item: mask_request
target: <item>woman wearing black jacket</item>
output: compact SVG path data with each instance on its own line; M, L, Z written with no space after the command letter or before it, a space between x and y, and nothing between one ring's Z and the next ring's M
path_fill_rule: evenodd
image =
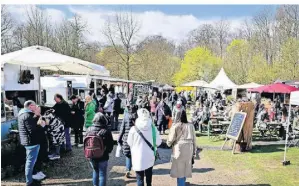
M135 125L135 121L137 118L137 113L138 107L137 105L133 105L129 107L129 109L128 113L126 113L125 117L124 117L122 125L120 129L120 134L118 140L118 142L122 147L123 154L126 156L126 175L124 175L128 178L130 177L130 173L132 166L131 153L130 148L127 142L127 140L128 134L131 128L131 127Z
M93 121L93 125L88 128L86 132L86 136L98 134L102 137L105 148L105 149L104 153L102 157L98 159L90 159L90 163L93 169L93 185L96 186L104 186L106 185L107 175L107 170L109 157L109 153L111 153L112 152L114 143L111 131L108 128L108 121L106 117L101 113L99 111L94 117Z

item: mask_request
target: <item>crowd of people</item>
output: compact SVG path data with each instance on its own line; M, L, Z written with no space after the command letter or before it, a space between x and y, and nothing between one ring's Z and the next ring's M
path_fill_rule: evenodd
M93 94L85 97L84 103L79 96L74 95L69 98L73 102L69 105L59 93L54 96L56 104L42 115L40 107L33 101L29 100L24 103L24 108L19 111L18 125L21 144L26 148L26 160L25 169L26 185L38 185L46 176L42 171L42 163L50 160L52 161L60 159L60 153L70 153L74 145L78 147L84 147L84 155L89 159L93 172L93 185L101 186L106 185L107 179L107 170L109 155L113 151L114 142L111 131L120 130L119 137L117 141L122 147L122 151L126 159L126 171L125 176L130 179L132 169L136 172L138 186L144 185L144 176L146 179L146 184L151 186L152 178L152 172L155 161L160 158L157 147L162 143L160 135L166 135L166 130L169 129L168 123L171 118L173 124L169 131L167 145L173 148L171 175L173 177L178 178L178 185L184 185L186 178L191 176L192 168L192 158L195 152L195 131L192 124L188 124L185 106L187 102L183 93L178 95L174 92L158 97L156 92L150 96L146 94L138 99L135 104L130 93L123 109L122 106L122 100L111 90L107 91L103 88L99 97L97 97ZM124 108L124 118L121 127L118 126L118 118L121 113ZM75 138L75 143L72 147L71 138L71 129L73 130ZM185 153L180 153L183 148ZM86 131L84 138L83 131Z
M115 143L111 131L120 130L117 142L121 147L121 151L125 158L124 164L126 168L125 177L132 178L131 170L136 171L136 181L138 186L144 186L144 180L148 186L152 185L153 167L159 156L158 148L161 144L161 135L166 135L166 130L168 131L166 144L172 148L170 177L177 178L178 186L185 186L186 178L191 177L196 149L196 143L195 130L202 130L208 123L212 114L221 112L227 118L231 117L231 108L234 103L227 101L226 97L219 92L212 94L205 92L200 93L195 99L195 107L192 117L192 122L188 122L186 111L188 105L192 100L190 93L182 92L178 94L174 91L170 93L164 93L159 97L157 91L151 95L145 94L141 96L134 102L133 95L129 94L123 107L119 94L114 94L114 90L102 89L99 98L92 94L85 97L85 103L76 95L69 97L73 104L69 105L59 93L54 96L56 104L42 115L40 108L32 101L26 101L23 108L19 113L18 124L21 143L26 149L26 158L25 173L27 185L35 185L47 176L42 171L42 162L47 159L52 160L60 159L60 152L68 153L72 151L70 132L73 128L75 139L75 146L84 148L85 157L88 158L93 171L93 186L106 186L109 156ZM278 99L273 102L270 110L266 109L264 105L257 101L256 114L260 121L269 120L281 120L285 121L288 114L287 108ZM298 123L299 108L297 106L291 113L293 121ZM118 116L124 112L122 123L119 127ZM83 131L87 132L83 138Z
M289 115L290 114L290 118L291 128L289 129L295 129L299 130L299 108L298 106L294 107L292 107L289 114L289 112L288 108L285 103L284 105L281 101L279 97L272 101L270 101L268 105L266 105L262 103L258 100L256 104L255 110L256 120L256 126L260 131L263 137L266 129L266 122L275 122L286 123Z

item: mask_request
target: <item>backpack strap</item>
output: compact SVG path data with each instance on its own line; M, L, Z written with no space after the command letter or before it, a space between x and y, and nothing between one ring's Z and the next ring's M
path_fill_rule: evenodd
M155 154L155 149L151 143L147 140L139 129L135 126L135 128L137 132L140 136L146 143L153 151Z

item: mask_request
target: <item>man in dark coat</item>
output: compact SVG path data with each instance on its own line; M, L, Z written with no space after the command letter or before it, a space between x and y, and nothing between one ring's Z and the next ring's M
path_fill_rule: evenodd
M165 100L165 97L163 97L163 98L157 106L156 109L155 115L155 119L159 128L160 135L162 135L162 130L163 132L164 135L167 128L168 121L172 114L171 115L171 111L169 107L164 100Z
M71 117L71 110L69 104L63 99L62 95L58 94L55 94L54 99L56 103L53 108L55 111L55 115L61 119L64 124L64 128L66 143L64 148L64 145L61 147L68 152L72 150L71 145L70 131Z
M17 106L19 109L23 108L23 106L20 102L18 98L18 92L15 92L12 99L13 103L13 106Z
M75 144L79 147L83 147L83 135L84 117L84 102L81 101L76 95L72 95L70 99L71 99L72 103L73 103L71 107L72 121L72 128L74 129L75 137Z
M27 186L36 185L37 183L33 178L33 170L38 157L39 152L40 148L39 129L37 125L37 117L35 117L35 114L39 116L41 114L36 112L36 105L34 101L29 100L24 103L24 109L20 110L18 117L18 126L21 145L25 146L27 156L26 157L25 171L26 183ZM42 124L41 126L43 127L46 125Z
M113 110L113 115L111 123L112 121L112 129L114 130L118 130L118 121L119 115L121 111L121 102L122 102L120 98L119 97L119 93L117 93L115 99L114 97Z

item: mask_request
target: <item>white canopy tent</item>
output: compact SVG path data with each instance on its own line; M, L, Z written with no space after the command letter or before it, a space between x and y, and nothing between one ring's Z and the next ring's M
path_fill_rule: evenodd
M0 61L2 66L6 63L28 66L29 67L41 67L39 68L45 70L60 71L58 70L79 74L85 74L105 76L109 76L110 72L104 67L100 65L94 64L83 60L68 56L53 52L51 49L41 46L32 46L30 47L24 48L21 50L2 55Z
M213 81L209 83L210 84L203 86L206 88L216 89L221 90L234 89L232 88L236 87L236 84L231 81L226 74L223 68L222 67L220 71Z
M182 86L191 87L202 87L208 84L206 81L200 80L197 80L183 84L182 85Z
M234 88L238 89L246 89L257 88L261 86L263 86L263 85L252 82L251 83L243 84L244 85L239 85Z
M293 91L295 92L291 92L289 105L289 109L288 113L291 113L291 107L292 105L296 105L299 106L299 91ZM288 114L287 126L286 135L285 145L284 158L284 163L286 163L286 157L287 147L289 135L290 118L290 114Z

